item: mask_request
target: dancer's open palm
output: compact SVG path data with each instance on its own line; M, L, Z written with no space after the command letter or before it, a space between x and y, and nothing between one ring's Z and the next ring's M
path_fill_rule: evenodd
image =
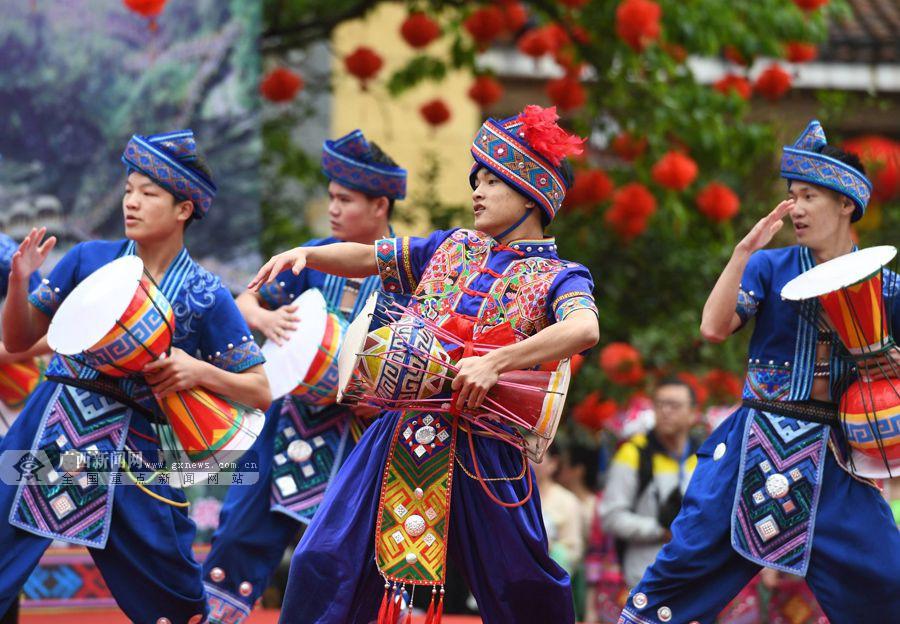
M287 268L291 268L292 272L297 276L306 265L306 260L307 248L299 247L274 256L262 267L248 285L248 289L256 291L264 284L273 281L278 274Z
M794 205L794 199L787 199L778 204L775 209L757 223L737 246L746 251L752 253L767 246L777 232L780 230L784 223L783 218L787 216Z
M12 256L10 274L13 278L26 283L32 273L41 267L47 256L54 247L57 241L56 237L52 236L44 240L43 238L46 233L46 226L39 229L33 228L20 245L18 249Z

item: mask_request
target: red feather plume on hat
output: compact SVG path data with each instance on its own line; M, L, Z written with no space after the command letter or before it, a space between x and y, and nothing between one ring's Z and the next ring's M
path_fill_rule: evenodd
M537 105L527 105L518 118L523 124L521 131L529 146L557 167L565 157L582 153L585 139L566 132L557 124L558 117L555 106L548 108L543 108Z

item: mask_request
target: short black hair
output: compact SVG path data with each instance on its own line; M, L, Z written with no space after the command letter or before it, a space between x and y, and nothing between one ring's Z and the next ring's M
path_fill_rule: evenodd
M861 161L860 157L856 154L831 145L825 144L816 150L817 152L834 159L838 160L860 172L861 174L866 175L865 168Z
M212 171L204 155L197 150L191 158L183 159L179 159L184 165L199 173L212 184L213 178ZM194 210L191 215L185 223L184 230L186 230L194 221L196 217L197 207L194 202ZM176 203L189 200L190 198L175 196Z
M392 167L400 167L378 144L373 141L369 141L371 152L371 161L376 164ZM391 218L394 207L395 199L388 197L388 218ZM373 199L379 196L368 196Z
M579 466L584 466L584 485L593 491L596 491L598 484L600 456L599 449L595 446L590 445L580 441L573 440L564 448L564 454L569 464L574 467Z
M692 406L697 404L697 397L693 387L686 381L676 376L669 376L660 380L656 385L655 389L657 390L663 387L670 386L678 386L686 388L689 394Z

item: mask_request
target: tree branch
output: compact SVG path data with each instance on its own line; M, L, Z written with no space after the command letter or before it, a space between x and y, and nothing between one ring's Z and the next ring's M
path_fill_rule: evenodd
M315 16L311 18L297 21L287 26L270 28L262 33L260 43L260 49L264 53L282 52L291 49L302 48L316 41L329 38L334 29L345 21L362 17L370 10L384 0L360 0L342 11L337 12L329 16ZM274 24L280 24L284 22L277 15L270 21ZM283 3L280 8L284 7Z

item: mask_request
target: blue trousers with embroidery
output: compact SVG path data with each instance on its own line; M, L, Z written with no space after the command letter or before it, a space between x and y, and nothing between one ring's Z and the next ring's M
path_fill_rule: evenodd
M672 537L632 591L619 624L641 624L662 622L711 624L722 609L760 571L760 566L739 555L731 546L731 513L739 474L744 428L750 410L743 408L732 415L711 435L698 452L698 463L685 496L681 512L671 527ZM900 536L888 506L876 489L855 479L840 467L829 449L825 454L825 464L806 580L832 624L878 623L893 621L900 612ZM713 458L714 449L721 444L725 444L725 452L719 459Z
M92 557L119 606L129 619L139 624L155 624L162 617L175 624L198 623L205 617L207 609L199 565L194 560L191 547L196 528L185 510L155 500L131 484L115 487L108 539L104 549L88 548ZM11 526L8 521L17 489L16 485L0 483L0 613L4 612L16 598L52 540ZM46 381L35 393L0 445L0 452L30 449L41 421L40 417L56 385ZM186 500L181 491L166 485L153 485L149 488L164 497L179 501ZM149 425L139 416L134 416L132 426L149 435ZM138 439L136 446L143 450L149 443Z
M385 585L374 562L375 529L382 475L398 413L386 413L368 428L331 485L320 508L293 555L289 579L281 615L281 624L368 624L376 618ZM569 576L549 556L537 491L527 505L509 510L490 501L476 481L455 469L452 491L448 549L476 597L484 624L570 624L575 621ZM509 476L518 474L522 467L521 453L500 442L476 436L475 445L481 471L486 476ZM503 501L521 500L527 490L523 480L491 482L492 491ZM472 471L472 464L466 434L460 431L457 446L457 457ZM430 598L430 589L412 593L413 606L426 607Z
M271 486L273 455L279 420L281 401L276 401L267 412L265 426L247 456L257 462L259 473L258 481L250 485L231 486L222 507L219 525L213 537L211 550L203 565L203 573L209 595L211 610L210 621L238 624L246 618L254 603L265 589L287 546L300 529L301 523L285 514L271 510Z

